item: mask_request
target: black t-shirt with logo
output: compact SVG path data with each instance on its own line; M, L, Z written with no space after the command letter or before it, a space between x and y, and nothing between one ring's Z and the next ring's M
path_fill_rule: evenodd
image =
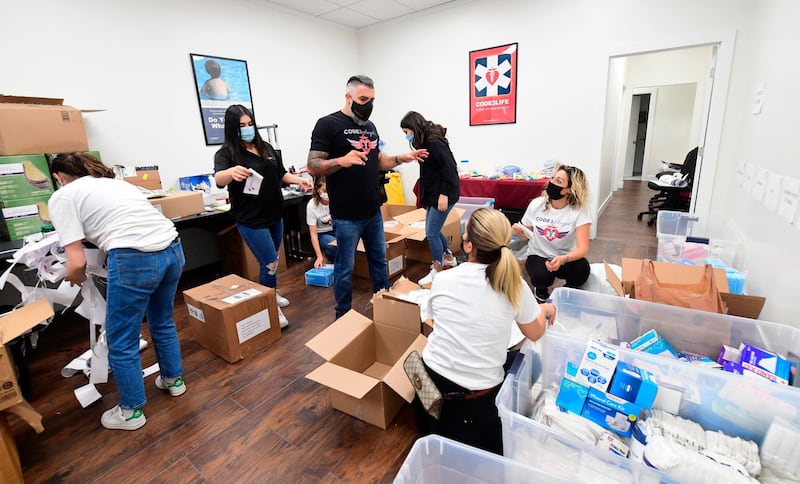
M371 121L361 128L352 119L339 110L318 120L312 133L311 150L327 152L330 159L341 157L353 150L360 150L368 155L365 165L342 168L326 177L327 190L330 198L331 216L335 219L360 220L373 218L380 206L378 181L379 149L379 136L375 126Z
M251 228L265 228L281 219L283 212L283 198L281 190L281 180L286 171L277 153L270 149L270 155L265 159L246 150L240 164L259 173L263 178L258 195L254 195L242 193L247 180L239 182L234 180L227 186L231 203L231 211L236 222ZM215 171L221 171L237 165L229 148L221 148L214 156Z

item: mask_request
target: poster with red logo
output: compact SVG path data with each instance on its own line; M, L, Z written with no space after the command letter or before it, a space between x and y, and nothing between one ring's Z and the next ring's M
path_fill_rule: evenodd
M511 44L469 52L470 74L470 126L483 125L516 123L516 117L517 53L518 43Z

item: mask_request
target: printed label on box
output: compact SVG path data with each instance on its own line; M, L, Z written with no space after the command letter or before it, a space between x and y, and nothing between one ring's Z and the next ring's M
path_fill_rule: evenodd
M194 318L202 322L205 322L204 314L202 310L188 303L186 304L189 315Z
M262 294L262 292L255 288L251 288L241 292L237 293L221 300L224 302L230 304L235 304Z
M399 271L403 269L403 254L388 261L388 275L392 275Z
M270 323L268 309L265 309L248 317L236 323L237 332L239 341L240 344L270 329Z

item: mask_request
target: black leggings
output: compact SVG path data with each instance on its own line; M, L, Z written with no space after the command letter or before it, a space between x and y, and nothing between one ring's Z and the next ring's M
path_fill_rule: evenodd
M565 287L578 288L584 284L588 279L590 272L590 265L587 259L583 258L563 264L556 272L550 272L546 267L545 263L548 259L535 255L529 255L526 261L525 266L534 288L544 291L553 285L556 278L565 279Z
M429 415L424 409L418 397L414 401L415 410L418 429L422 435L434 433L502 456L502 432L501 423L495 403L495 399L500 389L499 384L486 394L476 398L467 400L463 399L445 400L442 407L439 421ZM428 372L438 388L443 394L450 393L468 393L469 390L456 384L432 370L425 364Z

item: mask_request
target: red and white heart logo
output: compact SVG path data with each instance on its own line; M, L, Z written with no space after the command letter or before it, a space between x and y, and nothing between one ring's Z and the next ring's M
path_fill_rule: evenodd
M498 80L499 76L499 75L498 71L494 68L490 68L486 73L485 78L489 83L490 85L494 85L497 80Z

